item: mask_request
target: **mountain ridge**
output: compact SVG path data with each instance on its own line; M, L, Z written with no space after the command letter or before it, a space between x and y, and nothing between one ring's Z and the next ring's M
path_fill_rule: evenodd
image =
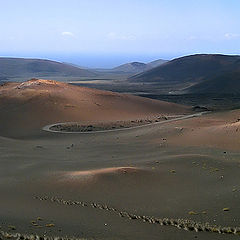
M240 55L232 55L210 54L196 54L174 59L164 64L152 69L145 72L134 75L129 78L129 82L188 82L195 83L205 79L206 78L213 77L225 71L234 70L238 64L240 69Z
M79 68L71 65L55 61L45 59L25 58L16 58L0 57L0 79L5 79L17 77L27 77L25 78L52 76L70 76L83 77L81 76L87 77L96 76L96 74L88 70Z

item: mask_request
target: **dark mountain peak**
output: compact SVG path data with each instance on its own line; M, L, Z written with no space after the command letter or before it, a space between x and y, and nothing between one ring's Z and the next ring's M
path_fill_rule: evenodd
M129 78L130 81L135 82L168 82L185 83L187 82L191 83L195 83L203 80L212 76L215 76L225 71L229 71L231 69L235 69L236 67L240 67L239 64L240 56L236 55L234 56L230 55L210 54L196 54L194 55L186 56L175 59L157 67L145 72L141 73Z

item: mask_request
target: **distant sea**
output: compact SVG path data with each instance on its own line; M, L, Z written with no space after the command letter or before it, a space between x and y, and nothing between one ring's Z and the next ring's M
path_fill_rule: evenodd
M70 63L78 65L83 67L90 68L111 68L130 62L134 62L134 61L147 63L156 60L160 59L164 59L168 60L174 58L174 56L157 54L156 55L132 54L95 54L69 53L70 54L64 53L4 53L0 53L1 57L15 57L36 58L40 58Z

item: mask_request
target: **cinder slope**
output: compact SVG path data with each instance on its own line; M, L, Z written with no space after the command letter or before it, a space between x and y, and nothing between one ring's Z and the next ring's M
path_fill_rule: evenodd
M47 80L32 79L26 82L20 83L7 83L0 87L0 135L6 136L29 131L39 129L45 125L58 122L85 121L108 121L136 119L164 114L168 114L172 115L185 113L191 110L187 107L170 103L134 96L98 90L75 86L55 81Z

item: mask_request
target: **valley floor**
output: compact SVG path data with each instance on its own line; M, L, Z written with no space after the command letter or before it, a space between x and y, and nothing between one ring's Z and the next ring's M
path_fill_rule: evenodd
M45 132L41 130L34 136L17 139L0 137L0 182L1 202L0 207L1 217L0 221L1 231L64 237L65 236L90 239L163 239L169 240L182 239L186 240L195 239L236 239L240 237L233 234L222 234L204 231L200 232L188 231L171 226L163 226L145 221L140 221L131 217L120 217L119 212L131 213L131 216L149 216L155 219L180 219L191 220L204 226L211 225L236 227L240 225L239 213L240 187L240 135L238 118L240 110L214 113L161 125L151 125L146 127L114 132L87 134L64 134ZM42 197L70 200L82 204L70 204L57 201L39 200ZM116 210L104 210L98 206L105 206Z

